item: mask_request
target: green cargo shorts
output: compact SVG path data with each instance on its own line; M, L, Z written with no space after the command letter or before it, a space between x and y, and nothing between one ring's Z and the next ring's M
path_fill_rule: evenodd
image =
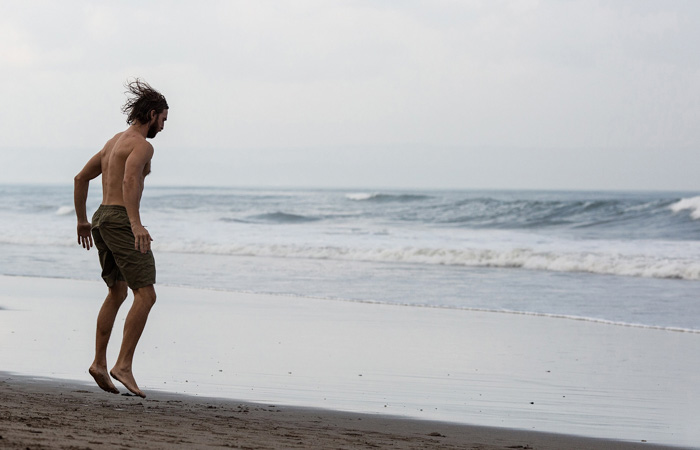
M132 290L155 284L156 280L155 260L151 251L142 253L135 249L135 240L125 207L117 205L100 205L92 218L92 226L91 230L95 245L98 250L99 258L102 269L102 277L107 285L111 287L118 281L125 281Z

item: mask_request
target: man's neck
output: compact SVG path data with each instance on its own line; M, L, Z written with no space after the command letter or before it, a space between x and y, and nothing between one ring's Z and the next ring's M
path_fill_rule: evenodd
M132 131L139 134L144 137L144 139L147 137L149 126L148 124L143 124L137 121L135 121L128 129Z

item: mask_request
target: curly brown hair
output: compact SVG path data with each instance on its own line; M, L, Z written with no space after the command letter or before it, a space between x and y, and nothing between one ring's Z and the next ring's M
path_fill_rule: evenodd
M122 107L122 112L127 115L127 124L131 124L135 121L146 125L150 120L150 111L154 109L156 114L160 114L164 110L169 108L166 100L164 96L154 89L148 83L136 77L133 81L125 83L125 87L128 89L125 93L127 96L132 95Z

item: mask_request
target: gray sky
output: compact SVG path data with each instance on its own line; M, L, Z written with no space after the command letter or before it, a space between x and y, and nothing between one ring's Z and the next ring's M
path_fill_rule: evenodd
M700 1L449 1L330 1L63 1L1 0L0 15L0 182L72 183L72 177L109 137L127 127L120 109L125 100L123 84L128 77L141 76L165 95L171 108L165 130L153 141L156 151L148 183L189 185L445 188L652 189L700 190L700 26Z

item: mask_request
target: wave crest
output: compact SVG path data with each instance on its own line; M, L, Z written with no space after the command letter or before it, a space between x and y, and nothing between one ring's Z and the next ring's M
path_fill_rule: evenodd
M685 210L689 210L691 218L698 220L700 219L700 195L695 197L682 199L677 202L670 205L669 208L675 213L677 213Z
M56 210L55 214L59 216L63 216L72 214L74 211L74 207L72 206L61 206Z
M314 217L281 212L277 211L279 212L261 214L252 216L249 218L258 221L278 223L298 223L311 222L319 220L318 218Z
M374 193L349 193L344 196L349 200L358 201L390 202L407 202L424 200L429 198L431 196L415 194L396 194Z

